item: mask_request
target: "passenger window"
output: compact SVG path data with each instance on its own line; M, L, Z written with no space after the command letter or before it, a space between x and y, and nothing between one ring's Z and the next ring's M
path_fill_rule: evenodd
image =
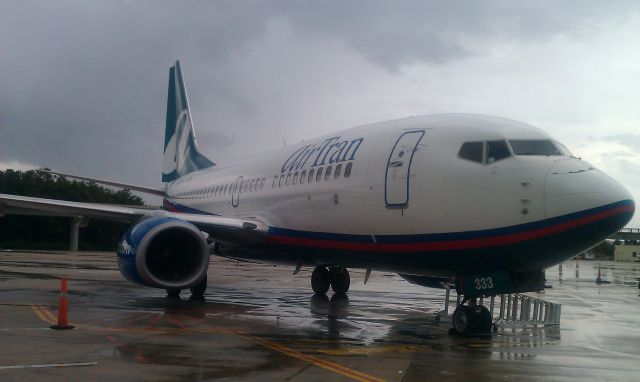
M284 174L280 175L278 186L279 187L281 187L283 184L284 178Z
M288 173L286 177L285 185L288 186L290 184L291 178L291 173Z
M293 178L292 185L296 185L297 184L298 176L299 178L299 173L297 172L295 172Z
M352 167L353 164L354 163L350 162L346 165L344 175L345 178L350 176L351 175Z
M341 174L342 164L338 164L336 167L334 175L334 179L338 179L339 178Z
M490 164L494 162L508 157L511 155L507 145L505 141L487 141L487 164Z
M310 169L309 172L308 177L308 181L306 182L311 183L312 183L314 176L314 171L315 171L314 169Z
M316 178L316 182L319 182L321 180L322 176L323 169L321 166L317 171Z
M472 161L479 163L483 163L483 142L465 142L462 146L458 154L460 158Z
M303 184L305 182L306 176L306 170L303 170L300 176L300 184Z
M330 179L332 171L332 166L328 166L325 173L325 181Z

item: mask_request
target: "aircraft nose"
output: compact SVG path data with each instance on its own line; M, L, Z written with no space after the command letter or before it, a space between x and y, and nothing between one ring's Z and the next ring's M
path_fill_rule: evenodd
M620 215L610 227L613 233L627 224L632 217L635 210L635 204L631 195L621 184L586 162L575 158L562 158L555 161L547 173L545 183L545 215L549 218L575 213L596 214L616 214Z

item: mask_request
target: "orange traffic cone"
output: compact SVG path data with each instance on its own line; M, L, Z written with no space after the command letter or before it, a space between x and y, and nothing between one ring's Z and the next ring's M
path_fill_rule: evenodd
M64 329L72 329L76 327L68 324L67 310L68 306L67 301L67 280L64 276L61 280L61 286L59 303L58 316L58 324L50 327L51 329L55 329L59 330Z

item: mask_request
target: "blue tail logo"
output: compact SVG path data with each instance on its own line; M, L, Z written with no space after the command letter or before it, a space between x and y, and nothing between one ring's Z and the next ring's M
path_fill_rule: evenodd
M189 109L186 91L179 60L170 68L165 134L162 182L170 182L194 171L214 166L215 164L199 152Z

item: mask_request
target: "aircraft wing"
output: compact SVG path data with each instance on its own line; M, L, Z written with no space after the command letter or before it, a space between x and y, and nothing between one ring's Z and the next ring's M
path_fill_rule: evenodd
M163 189L152 188L143 186L128 184L101 179L85 177L81 176L52 171L53 170L39 169L38 171L64 177L97 183L115 187L146 193L159 196L165 196L165 190Z
M129 222L135 222L143 218L158 217L173 217L187 221L193 224L200 230L209 234L213 240L236 245L250 244L262 241L266 235L268 228L266 224L255 219L244 219L240 218L209 215L174 213L156 208L132 207L104 204L67 201L5 194L0 194L0 217L8 214L23 215L46 215L50 216L83 217Z

